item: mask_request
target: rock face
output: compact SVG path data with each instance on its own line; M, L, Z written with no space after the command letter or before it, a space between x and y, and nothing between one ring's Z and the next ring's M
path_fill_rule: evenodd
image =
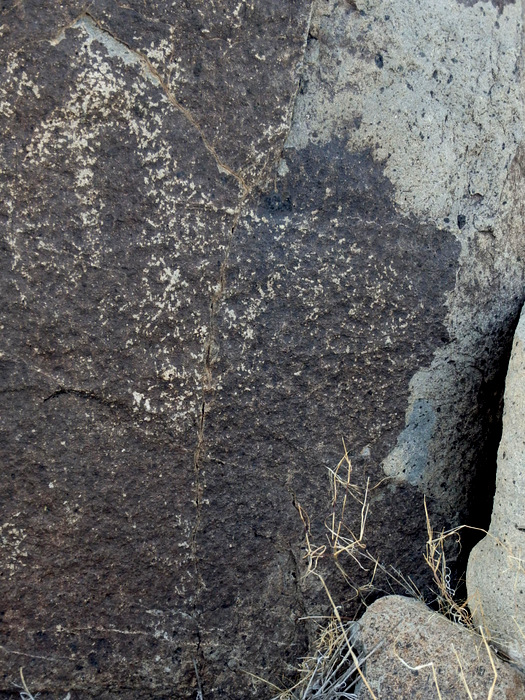
M98 3L86 13L84 3L43 3L36 1L1 8L2 93L1 212L3 247L1 279L3 305L1 527L0 531L2 611L0 678L9 697L21 664L33 692L71 690L77 697L195 697L195 662L209 697L214 683L228 697L243 697L250 678L234 672L237 655L253 670L274 665L285 642L293 656L304 647L304 630L294 622L299 613L294 562L288 545L277 551L254 533L240 546L219 529L205 536L203 509L215 508L205 490L203 424L214 382L209 371L215 356L216 301L220 298L228 252L246 194L272 166L288 133L310 10L298 2L267 2L259 9L232 0L201 10L192 3ZM198 566L221 553L221 562L211 577ZM217 496L228 495L232 464ZM298 523L282 537L300 542ZM267 507L256 492L245 506ZM217 656L207 637L223 645ZM235 628L223 633L223 617ZM281 572L280 585L268 585Z
M491 650L490 657L482 637L450 621L418 601L398 596L388 596L372 604L359 622L358 643L363 644L363 656L370 655L364 666L364 675L378 700L389 700L393 698L411 698L415 700L447 699L462 700L491 697L495 700L517 700L525 695L525 680L520 673L497 658ZM370 700L369 692L361 682L356 694L359 700Z
M515 333L505 390L502 440L499 447L496 489L490 526L487 536L471 551L467 571L467 586L470 606L476 625L482 625L493 643L502 649L525 670L525 526L524 522L525 510L525 313L523 311Z
M75 699L195 697L197 669L206 699L271 695L243 670L275 680L306 651L309 639L304 616L322 611L325 599L321 588L304 583L303 528L296 505L309 513L313 536L321 537L331 508L327 470L341 457L341 437L354 457L355 480L372 484L368 545L384 561L425 584L423 491L439 526L484 518L472 509L488 505L504 364L524 290L522 103L521 78L522 3L437 1L420 9L408 0L275 0L196 3L99 0L94 3L24 1L0 6L0 121L0 202L2 298L0 528L1 570L0 697L9 697L21 663L33 692L72 692Z

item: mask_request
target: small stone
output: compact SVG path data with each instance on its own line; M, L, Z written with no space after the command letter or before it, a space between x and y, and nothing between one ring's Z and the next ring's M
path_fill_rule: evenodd
M390 700L394 698L409 698L413 700L447 699L464 700L489 697L495 676L492 664L498 673L492 696L493 700L514 700L525 696L525 681L520 673L491 654L491 659L482 637L433 611L420 601L399 596L386 596L371 605L359 622L358 644L363 645L363 657L370 655L363 670L368 683L378 700ZM369 700L371 695L361 680L356 691L358 700Z

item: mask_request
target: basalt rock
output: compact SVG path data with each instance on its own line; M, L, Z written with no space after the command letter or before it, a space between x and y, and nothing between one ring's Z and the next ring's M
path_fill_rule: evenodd
M491 521L488 533L474 548L470 554L467 571L467 587L470 607L476 624L484 628L492 643L501 649L516 663L525 669L525 525L523 521L525 512L525 315L523 311L516 330L507 376L504 401L503 432L498 454L497 482Z
M199 679L205 698L263 698L273 692L244 671L278 682L308 648L310 628L304 617L326 612L321 584L304 578L304 527L298 508L309 516L312 540L321 541L332 508L328 472L341 459L343 438L352 457L356 484L371 484L367 544L385 565L393 564L423 588L429 579L421 554L425 539L423 494L437 528L465 522L487 525L505 362L524 294L523 179L521 63L521 2L442 2L420 7L406 0L216 2L26 2L4 2L0 9L0 115L3 138L0 153L1 294L2 298L0 527L1 589L0 690L8 698L22 664L32 691L84 698L194 697ZM360 505L346 510L350 528L360 520ZM358 587L369 574L356 567L348 573ZM328 579L336 597L348 594L335 577Z
M411 698L415 700L448 699L462 700L491 697L495 700L517 700L525 695L525 678L514 668L503 662L481 636L449 620L418 601L400 596L388 596L371 605L359 622L359 631L356 636L356 643L361 645L362 658L368 657L363 667L364 675L377 700L388 700L392 698ZM366 700L372 696L361 680L355 694L359 700Z
M262 646L269 666L279 662L284 639L293 653L304 648L304 631L296 623L298 602L289 551L268 555L269 569L226 540L201 539L203 424L216 303L230 243L247 192L277 158L288 131L310 10L300 2L267 3L257 8L233 1L216 4L136 3L43 3L3 3L0 18L2 148L1 153L2 297L2 444L0 549L2 553L0 670L1 688L10 696L21 664L32 692L73 693L73 697L194 697L198 673L208 692L215 676L200 618L213 611L214 639L221 640L221 618L230 600L240 612L248 607L242 591L256 592L231 564L232 557L258 576L257 604L247 615L254 625L268 606L274 610L274 642L238 624L232 657L240 650L247 668L259 668ZM214 580L204 579L199 567L218 547L226 553L222 568L231 585L217 605ZM249 679L227 667L226 695L242 697ZM275 602L266 582L274 566L282 565L286 578ZM299 543L299 526L288 536Z

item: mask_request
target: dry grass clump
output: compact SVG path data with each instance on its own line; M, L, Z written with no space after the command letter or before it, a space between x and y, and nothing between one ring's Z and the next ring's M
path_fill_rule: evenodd
M312 657L306 658L300 671L301 677L295 686L279 693L274 700L354 700L357 696L352 692L360 677L360 670L367 658L356 651L356 630L355 623L340 624L337 619L332 619L319 638L315 652Z
M365 569L361 560L366 554L366 545L364 541L366 522L369 508L368 499L369 484L368 480L364 491L351 482L352 468L351 462L345 447L345 454L335 469L329 469L331 496L331 512L330 521L326 524L327 532L327 543L316 547L312 542L310 523L308 516L298 503L296 505L305 528L307 570L305 576L317 572L317 567L321 559L328 557L332 558L344 579L351 585L347 572L340 563L341 555L348 555L361 569ZM359 533L352 531L345 522L345 514L350 498L358 502L361 507Z
M423 596L411 578L405 575L392 566L385 567L368 549L365 541L366 523L369 510L369 496L385 479L371 487L369 478L363 489L352 482L352 464L345 445L343 441L344 455L335 469L329 469L331 497L331 514L326 526L327 543L315 547L312 541L309 518L300 505L296 504L305 528L306 554L307 567L305 575L315 574L319 576L317 569L321 559L331 559L344 580L354 592L354 597L360 597L369 592L377 590L376 581L379 574L390 584L403 589L410 596L423 600ZM361 570L369 573L368 582L364 585L356 585L349 575L347 557ZM350 499L360 505L360 518L358 526L354 531L347 523L346 513ZM453 530L435 539L435 546L430 554L437 555L440 542L453 535Z
M373 700L377 700L365 677L363 670L364 663L378 648L373 649L365 658L356 643L357 627L356 622L343 622L318 566L322 559L330 558L357 597L376 589L375 580L380 572L390 583L403 588L408 595L437 607L440 613L466 627L474 629L467 602L457 602L445 553L452 539L458 545L460 527L434 534L425 501L427 540L424 558L433 575L435 600L427 601L410 578L392 567L385 567L367 550L365 539L366 523L369 510L369 493L380 484L371 488L369 479L363 489L352 482L352 463L344 445L344 456L334 470L330 469L331 513L327 525L327 542L317 546L312 540L310 522L307 513L297 504L305 529L307 571L304 576L315 575L320 579L331 605L332 617L320 636L314 654L304 660L299 670L300 680L289 690L280 690L274 700L352 700L357 697L353 692L360 680ZM347 557L361 570L369 572L369 582L364 586L356 586L350 577L345 561ZM345 514L351 499L360 505L360 519L355 531L345 521Z
M467 600L458 603L455 599L456 591L451 584L451 571L447 564L445 551L448 539L454 539L458 545L460 541L459 533L463 526L435 534L431 525L425 499L424 503L428 538L424 558L432 573L436 597L433 603L437 604L440 613L451 620L472 630L476 631L468 605Z
M305 528L307 570L305 575L314 575L319 578L330 601L333 615L327 626L322 631L312 656L305 659L299 671L301 678L292 688L280 691L274 700L353 700L357 697L353 692L358 682L363 681L372 699L376 698L365 677L362 667L369 655L364 657L356 645L356 622L343 622L322 575L317 571L320 560L330 557L346 582L359 594L363 590L354 586L343 564L344 557L348 556L363 571L372 570L371 582L380 564L367 551L364 539L369 505L368 501L369 481L362 490L351 481L352 465L345 446L344 456L334 470L330 469L331 505L331 515L327 525L327 542L317 547L313 542L308 515L300 505L296 504ZM345 522L345 513L351 499L360 504L360 521L358 531L353 531Z

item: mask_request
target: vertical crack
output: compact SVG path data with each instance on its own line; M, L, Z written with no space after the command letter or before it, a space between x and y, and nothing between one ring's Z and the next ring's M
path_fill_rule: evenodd
M215 341L218 309L226 288L226 275L234 234L242 215L243 208L251 192L245 191L234 214L227 243L225 254L220 266L218 282L210 302L209 323L208 337L204 348L204 362L202 378L202 389L198 423L197 442L193 457L194 483L194 500L196 511L191 537L191 554L197 585L194 593L193 616L196 623L197 637L196 657L203 663L202 641L199 623L198 596L204 587L204 583L199 566L197 537L201 526L202 517L203 495L205 484L202 477L202 461L205 448L204 435L208 407L212 404L215 391L213 380L214 347Z
M295 68L296 86L290 99L287 117L287 128L283 137L282 146L277 152L276 158L271 161L267 161L261 169L260 175L250 187L235 173L231 173L238 181L242 188L239 203L234 213L224 256L219 269L218 281L210 301L208 335L204 349L201 399L198 418L197 442L193 457L194 483L194 499L196 511L191 538L191 552L197 584L194 599L194 620L198 619L197 599L200 592L205 586L199 567L197 539L202 520L203 496L205 485L202 473L202 465L205 449L205 441L204 437L207 415L213 402L215 391L213 375L213 367L215 360L215 351L218 309L225 295L227 280L227 271L235 233L247 203L253 192L262 187L270 172L274 170L282 156L282 150L292 127L295 106L300 88L300 81L315 4L315 0L312 0L305 29L301 56ZM296 586L300 604L304 609L304 602L299 582L300 568L295 554L291 548L292 560L295 566ZM197 622L197 637L198 641L196 653L202 662L203 653L199 624Z
M195 555L196 543L196 537L200 522L203 486L201 478L201 461L204 448L204 436L207 408L212 402L215 391L213 381L214 347L215 343L218 308L224 295L226 287L226 273L231 251L234 234L240 220L246 202L251 192L247 190L242 197L235 212L228 237L225 254L220 266L218 281L210 302L209 325L208 335L204 349L204 363L202 379L202 389L198 428L197 442L193 462L195 481L195 503L197 510L197 514L193 532L192 542Z

